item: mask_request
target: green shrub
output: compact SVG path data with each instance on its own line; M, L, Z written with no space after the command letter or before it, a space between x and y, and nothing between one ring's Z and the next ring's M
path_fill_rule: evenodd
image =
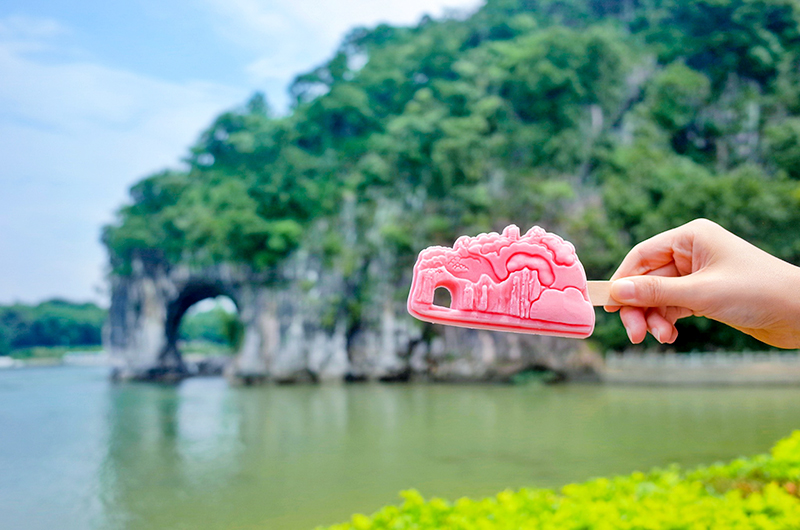
M401 492L403 503L399 506L386 506L371 516L355 514L349 522L332 526L328 530L425 530L429 529L468 530L550 530L628 529L645 530L756 529L771 530L800 528L800 500L797 495L800 478L800 431L795 431L791 436L778 442L769 454L685 472L676 466L620 477L595 479L584 483L567 485L558 492L546 489L524 489L502 492L493 497L477 500L464 498L451 502L436 498L427 501L415 490Z

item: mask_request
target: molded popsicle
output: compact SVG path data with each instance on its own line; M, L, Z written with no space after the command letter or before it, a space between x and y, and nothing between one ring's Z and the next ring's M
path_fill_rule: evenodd
M588 337L594 331L595 315L587 287L586 275L572 244L536 225L523 236L516 225L509 225L501 233L480 234L476 237L461 236L452 248L437 246L427 248L420 253L414 268L412 284L408 300L408 312L420 320L463 327L579 338ZM434 304L434 292L442 286L452 295L450 308Z

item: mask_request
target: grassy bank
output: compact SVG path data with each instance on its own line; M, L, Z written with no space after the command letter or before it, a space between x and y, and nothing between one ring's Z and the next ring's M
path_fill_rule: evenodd
M12 349L9 356L14 359L25 361L44 362L57 362L62 360L64 356L70 353L100 353L103 347L99 345L91 345L89 346L38 346L23 348Z
M55 362L63 359L65 355L72 353L100 353L104 350L101 345L86 345L84 346L38 346L14 349L10 351L9 356L14 359L26 361L39 361L44 362L51 361ZM201 341L191 341L181 342L180 346L181 352L185 354L206 355L231 355L234 353L229 346L213 342L199 340Z
M331 526L327 530L441 530L535 530L622 530L660 530L741 529L786 530L800 528L800 431L795 431L791 436L778 442L769 453L688 471L675 467L611 478L601 478L578 484L570 484L557 491L546 489L526 489L502 492L493 497L477 500L463 498L453 503L437 498L426 500L415 490L402 492L403 503L399 506L387 506L371 516L356 514L346 523Z

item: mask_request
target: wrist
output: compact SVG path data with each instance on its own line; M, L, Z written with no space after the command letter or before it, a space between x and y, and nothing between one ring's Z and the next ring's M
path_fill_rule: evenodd
M800 349L800 268L787 262L775 258L780 264L779 270L765 280L771 283L769 291L773 294L772 300L765 301L772 306L770 311L774 316L774 324L768 336L770 340L760 339L774 346L790 349Z

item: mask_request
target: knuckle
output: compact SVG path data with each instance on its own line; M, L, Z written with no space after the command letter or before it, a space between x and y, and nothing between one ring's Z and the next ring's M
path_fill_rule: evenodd
M686 225L698 230L703 231L716 230L720 226L716 223L706 218L698 218L691 221Z
M657 307L663 305L663 289L660 282L657 278L647 278L641 282L641 286L637 286L637 291L641 288L640 298L649 305L653 307Z

